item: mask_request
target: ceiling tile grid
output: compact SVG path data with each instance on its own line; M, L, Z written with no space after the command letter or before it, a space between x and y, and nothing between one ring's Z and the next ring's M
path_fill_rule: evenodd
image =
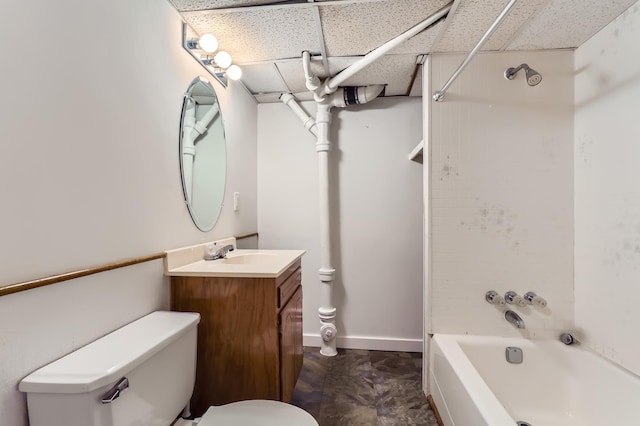
M342 56L361 55L374 49L424 20L449 2L445 0L379 0L376 1L348 3L342 4L334 2L323 6L320 1L319 5L325 44L328 56ZM424 48L419 51L424 52Z
M252 8L244 10L218 12L214 11L200 12L189 12L181 14L187 23L199 34L211 32L218 38L221 49L229 52L237 64L294 57L298 57L304 49L319 53L321 44L320 37L316 29L312 8L308 7L269 7L267 8Z
M445 5L449 0L293 0L168 0L180 11L185 21L199 34L211 32L220 40L220 49L228 51L244 71L243 82L259 101L275 101L281 92L292 92L301 99L310 95L305 86L300 56L304 49L318 55L326 45L330 75L335 75L364 55L417 24ZM638 0L520 0L485 45L483 50L534 50L578 47ZM417 55L432 52L470 52L510 0L456 0L448 17L398 46L394 50L347 81L344 85L386 84L386 96L405 95L410 86ZM311 63L313 72L322 78L327 77L322 63L317 57ZM421 82L418 76L411 93L416 94Z
M533 18L518 36L508 45L507 50L520 50L574 48L579 46L638 0L552 0L537 16Z

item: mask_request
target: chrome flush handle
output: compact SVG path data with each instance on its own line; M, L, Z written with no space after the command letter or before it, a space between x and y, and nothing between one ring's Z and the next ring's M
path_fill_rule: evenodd
M117 399L120 395L120 393L129 387L129 382L127 378L123 377L106 393L103 395L101 400L102 404L107 404L111 403Z

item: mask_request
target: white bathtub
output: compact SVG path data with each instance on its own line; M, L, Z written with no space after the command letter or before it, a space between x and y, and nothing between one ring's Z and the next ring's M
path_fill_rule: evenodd
M431 342L430 385L431 394L445 426L513 426L518 421L524 421L533 426L577 425L586 426L605 426L640 425L640 378L575 344L568 347L558 341L546 341L480 336L434 335ZM505 350L508 346L520 347L523 352L523 361L520 365L506 362Z

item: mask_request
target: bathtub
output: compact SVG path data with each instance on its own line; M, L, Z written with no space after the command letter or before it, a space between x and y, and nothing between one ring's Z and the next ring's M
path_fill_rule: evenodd
M584 349L578 344L567 346L558 341L534 340L480 336L448 335L434 335L431 341L430 384L431 395L445 426L513 426L520 422L534 426L578 425L589 426L640 425L640 378L603 358ZM522 348L523 360L521 364L507 363L505 355L506 346Z

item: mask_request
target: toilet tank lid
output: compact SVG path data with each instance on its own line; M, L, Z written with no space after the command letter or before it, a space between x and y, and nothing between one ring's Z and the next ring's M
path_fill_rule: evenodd
M171 343L180 338L199 323L200 315L196 313L157 311L139 319L35 371L21 381L19 385L19 391L31 393L82 393L89 392L116 381Z

